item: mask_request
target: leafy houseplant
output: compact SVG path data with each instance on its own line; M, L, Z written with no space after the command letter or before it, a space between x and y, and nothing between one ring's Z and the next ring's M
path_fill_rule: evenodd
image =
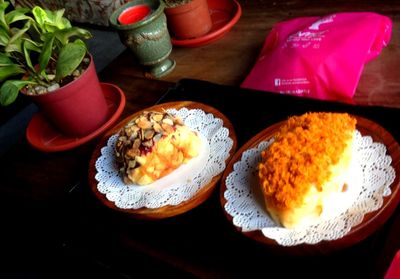
M82 136L91 132L104 122L107 112L107 105L94 69L93 60L83 40L91 37L90 32L84 29L72 26L69 20L63 16L64 10L50 11L36 6L31 9L27 8L12 8L8 1L0 0L0 104L4 106L9 105L14 102L20 92L31 97L50 121L67 134ZM93 87L81 90L82 85L76 85L85 76L89 76L90 81L82 81ZM85 107L80 106L77 99L70 98L74 92L86 101ZM80 119L64 120L59 114L69 114ZM86 126L81 129L75 130L73 122L79 122L79 126ZM61 104L67 99L75 100L65 107ZM86 119L96 123L85 123ZM87 110L82 113L78 110ZM93 116L91 110L97 115ZM84 94L84 90L89 92ZM67 93L61 93L67 90ZM84 96L88 94L92 96ZM70 94L69 96L61 97Z
M85 43L80 39L71 42L70 37L78 37L86 39L90 38L91 34L87 31L81 28L71 27L70 22L66 18L62 17L64 10L55 11L55 12L44 10L37 6L30 10L27 8L18 8L6 13L9 2L0 1L0 44L1 50L0 54L1 68L0 77L1 81L5 81L0 88L1 96L0 101L2 105L10 105L16 98L19 90L26 85L30 85L33 91L35 85L40 86L39 92L32 92L32 94L37 94L44 93L49 86L51 90L57 88L57 84L64 83L63 79L72 74L82 62L87 52ZM19 75L24 74L27 78L26 80L14 79L8 79L12 76ZM34 65L38 65L37 69Z
M176 39L190 39L202 36L208 33L212 27L212 23L211 16L209 12L207 0L164 0L165 6L165 12L167 19L168 28Z

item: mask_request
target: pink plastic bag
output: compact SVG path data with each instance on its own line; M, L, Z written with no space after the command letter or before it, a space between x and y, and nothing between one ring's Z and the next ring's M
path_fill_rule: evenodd
M395 255L385 275L384 279L396 279L400 278L400 249Z
M328 100L339 100L348 102L354 94L365 63L378 56L382 50L390 41L392 26L392 21L388 17L369 12L350 12L348 13L337 13L322 17L311 17L297 18L276 24L266 39L262 50L253 68L241 85L241 87Z

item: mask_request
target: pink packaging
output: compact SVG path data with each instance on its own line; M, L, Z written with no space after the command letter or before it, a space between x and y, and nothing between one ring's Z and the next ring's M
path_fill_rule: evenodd
M400 249L395 255L385 275L384 279L396 279L400 278Z
M385 16L370 12L350 12L333 14L322 17L308 17L298 18L278 23L273 28L265 40L263 48L254 66L241 85L241 87L307 97L328 100L350 101L354 94L365 63L378 56L383 48L389 43L391 35L392 25L391 19Z

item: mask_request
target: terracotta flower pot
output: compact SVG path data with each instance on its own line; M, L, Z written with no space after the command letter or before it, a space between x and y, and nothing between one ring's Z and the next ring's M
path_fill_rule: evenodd
M45 116L59 131L65 135L73 137L82 137L90 134L104 124L107 119L108 110L106 100L101 88L95 68L93 57L90 57L91 60L88 68L79 78L56 90L45 94L37 95L28 95L36 105L37 104L40 110Z
M183 39L187 39L199 37L209 32L212 26L211 16L208 7L207 0L193 0L185 4L174 7L165 8L165 13L167 17L167 21L168 27L172 34L176 38Z

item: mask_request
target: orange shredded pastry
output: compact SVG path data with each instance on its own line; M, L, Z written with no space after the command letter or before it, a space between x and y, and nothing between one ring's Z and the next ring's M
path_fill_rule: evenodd
M318 191L322 191L323 182L327 181L331 175L330 166L334 165L338 162L343 151L346 147L346 143L353 135L356 123L356 119L345 113L322 113L307 113L303 115L289 118L286 124L282 126L276 135L274 141L266 150L262 151L262 161L259 165L259 176L262 189L265 196L275 207L283 210L295 208L301 205L304 197L313 184Z

